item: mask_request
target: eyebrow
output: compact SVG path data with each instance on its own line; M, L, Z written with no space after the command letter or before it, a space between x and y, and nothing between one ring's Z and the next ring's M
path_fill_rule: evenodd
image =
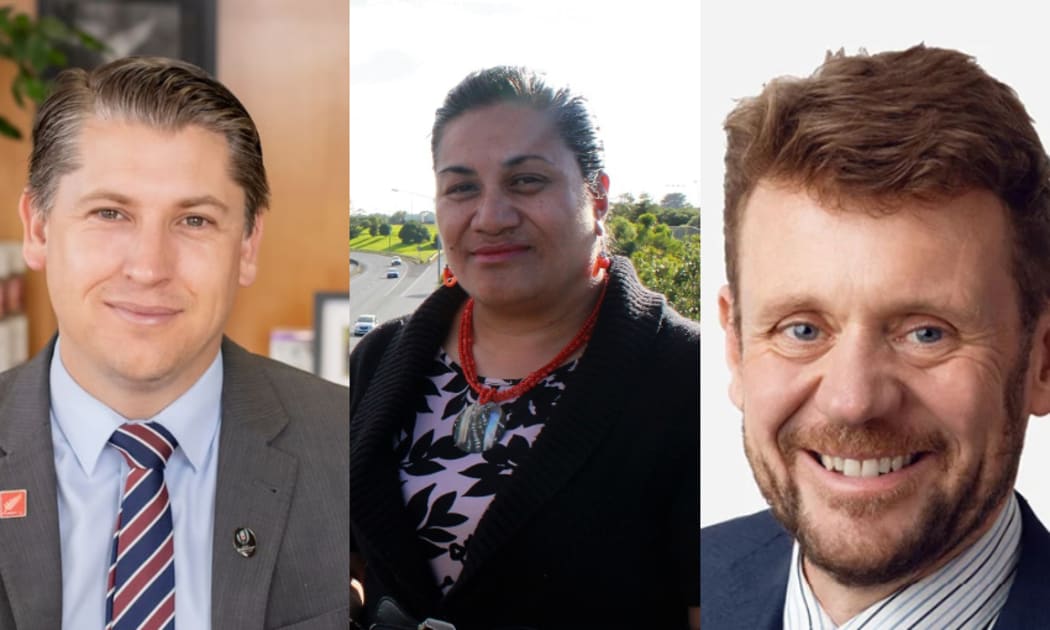
M960 308L946 299L938 299L936 295L932 299L918 298L906 298L890 303L885 309L887 313L904 314L927 314L943 317L948 317L957 321L970 321L980 316L980 313L968 312ZM794 294L785 296L762 305L757 312L757 321L764 322L784 316L789 313L804 311L819 311L826 310L827 306L822 300L813 297L800 294Z
M204 194L179 200L176 205L180 208L191 208L199 206L211 206L223 212L229 212L228 206L217 198L208 194ZM113 191L103 189L91 192L80 199L80 203L95 201L111 201L123 205L133 205L133 199L123 194Z
M223 212L230 211L227 205L212 195L205 194L181 200L178 204L180 208L191 208L205 205L214 207Z
M118 203L127 205L131 203L131 199L125 195L116 192L105 190L98 190L81 197L80 202L96 201L100 200L105 201L113 201Z
M502 165L505 167L513 167L530 160L539 160L549 164L554 164L549 159L541 155L535 154L524 154L526 155L515 156L504 161Z
M501 165L504 168L514 167L531 160L538 160L553 165L553 162L544 156L537 154L525 154L511 157L503 161ZM477 174L475 170L462 165L453 165L443 168L436 173L439 175L447 173L465 175L472 175Z

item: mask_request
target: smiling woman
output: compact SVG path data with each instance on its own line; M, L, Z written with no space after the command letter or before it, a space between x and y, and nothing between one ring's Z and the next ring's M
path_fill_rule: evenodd
M604 171L603 148L586 100L566 88L549 87L542 77L524 68L496 67L470 75L450 92L435 119L432 137L437 223L448 259L444 283L411 316L388 322L366 335L351 357L351 468L353 537L360 558L369 621L392 622L395 609L410 619L439 618L463 628L630 627L685 628L699 592L697 561L698 327L676 313L661 296L642 287L628 260L605 255L605 221L610 180Z

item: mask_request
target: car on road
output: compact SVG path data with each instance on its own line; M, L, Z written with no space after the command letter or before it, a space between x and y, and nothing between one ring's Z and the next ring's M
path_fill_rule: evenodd
M387 269L386 274L386 278L400 278L400 270L392 267Z
M390 264L392 266L398 266L402 265L402 260L398 257L396 256L391 259Z
M354 336L363 336L376 327L376 316L373 314L362 314L357 319L354 325L353 330Z

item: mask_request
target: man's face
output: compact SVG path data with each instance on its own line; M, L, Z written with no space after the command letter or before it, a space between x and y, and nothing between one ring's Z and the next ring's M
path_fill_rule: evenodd
M214 359L237 287L249 285L254 279L261 226L245 235L244 192L230 177L230 156L224 137L193 125L175 132L155 129L139 123L91 118L84 123L79 140L79 168L59 179L53 207L45 218L36 213L24 197L21 209L25 230L24 254L32 269L45 269L50 297L58 321L63 363L80 385L113 406L121 392L185 391Z
M762 183L748 200L739 234L739 338L731 325L732 297L724 288L719 302L727 332L727 353L733 372L731 396L744 415L745 448L759 486L780 520L797 535L807 560L843 584L874 585L924 573L982 532L1012 487L1028 415L1029 344L1020 326L1005 209L990 192L974 192L934 205L905 204L889 215L858 206L832 211L804 191Z

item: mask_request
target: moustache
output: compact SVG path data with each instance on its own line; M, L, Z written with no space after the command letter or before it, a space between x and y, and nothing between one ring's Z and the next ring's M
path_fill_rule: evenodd
M778 446L785 456L801 451L806 451L862 459L912 454L945 450L949 443L947 437L936 431L918 432L880 421L871 421L861 425L828 424L808 427L787 429L780 432L777 438Z

